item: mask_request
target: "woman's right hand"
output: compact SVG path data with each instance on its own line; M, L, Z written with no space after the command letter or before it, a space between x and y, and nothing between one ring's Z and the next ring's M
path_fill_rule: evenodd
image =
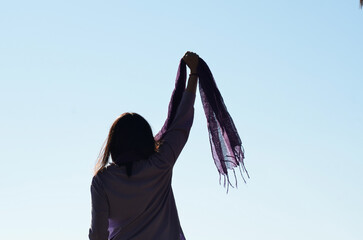
M186 52L183 58L183 59L189 68L192 74L193 73L197 73L199 58L199 57L196 53L188 51L189 52Z

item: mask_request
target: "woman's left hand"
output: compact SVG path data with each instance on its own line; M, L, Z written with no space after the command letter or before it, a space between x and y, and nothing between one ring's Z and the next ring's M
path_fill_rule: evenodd
M190 69L191 73L197 73L199 58L199 57L196 53L188 51L189 52L186 52L183 58L187 65Z

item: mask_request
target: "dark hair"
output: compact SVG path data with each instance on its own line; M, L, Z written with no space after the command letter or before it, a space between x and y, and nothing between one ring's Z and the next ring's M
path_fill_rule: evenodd
M150 125L143 117L136 113L130 113L128 112L123 114L115 120L111 127L106 141L99 155L95 168L95 175L104 169L109 162L109 157L111 154L112 162L119 166L126 166L126 171L128 176L132 176L132 166L133 164L132 159L146 159L151 155L157 151L159 143L155 141ZM136 156L136 158L126 158L121 156Z

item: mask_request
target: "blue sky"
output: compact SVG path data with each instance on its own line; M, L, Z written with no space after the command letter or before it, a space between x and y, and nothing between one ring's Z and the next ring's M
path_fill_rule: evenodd
M164 123L180 57L188 50L196 52L209 64L228 109L239 131L246 153L246 165L251 177L244 186L239 175L239 188L230 190L229 195L218 183L219 178L210 151L205 118L198 93L195 108L195 118L189 140L174 169L173 187L182 226L188 239L249 239L253 240L274 239L285 240L296 239L361 239L363 216L362 160L363 132L362 58L363 50L363 12L359 8L359 1L185 1L181 2L161 1L10 1L0 3L0 110L0 138L2 170L0 177L0 239L86 239L90 222L90 197L89 188L94 164L109 128L115 118L125 111L138 112L147 119L156 133Z

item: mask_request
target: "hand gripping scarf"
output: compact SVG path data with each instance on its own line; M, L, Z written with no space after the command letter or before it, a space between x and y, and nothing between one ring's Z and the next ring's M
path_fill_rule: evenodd
M239 167L244 182L246 182L242 172L244 172L249 179L248 173L244 165L244 150L236 128L230 115L227 110L222 97L218 89L212 74L208 66L203 59L199 58L198 66L199 84L200 95L206 117L212 154L216 166L220 176L219 182L221 183L221 177L223 174L224 180L224 187L226 187L226 181L227 183L227 192L230 185L233 187L229 179L228 170L232 170L235 178L235 185L237 188L237 180L234 168ZM179 66L174 89L171 98L169 105L167 118L161 130L155 137L157 141L162 140L163 136L170 126L175 116L183 94L185 90L186 80L186 64L182 58L179 65Z

